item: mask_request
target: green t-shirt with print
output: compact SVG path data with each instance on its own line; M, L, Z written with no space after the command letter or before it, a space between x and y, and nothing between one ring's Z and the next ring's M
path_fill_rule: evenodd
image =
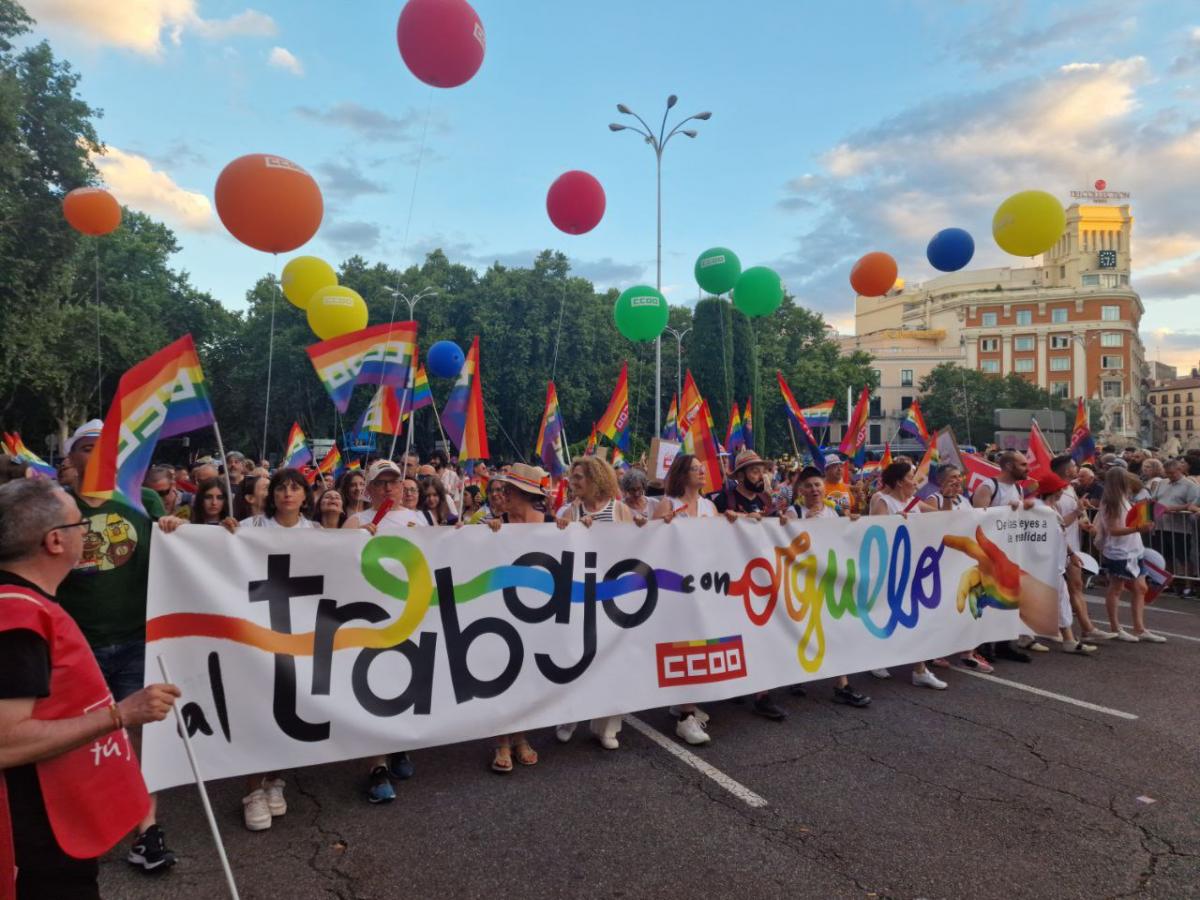
M150 542L152 525L151 518L122 503L108 500L93 508L75 496L76 505L89 525L83 536L83 551L80 561L59 587L55 598L77 623L92 647L105 647L136 640L144 640L145 632ZM157 493L143 490L143 504L155 519L161 515L162 505Z

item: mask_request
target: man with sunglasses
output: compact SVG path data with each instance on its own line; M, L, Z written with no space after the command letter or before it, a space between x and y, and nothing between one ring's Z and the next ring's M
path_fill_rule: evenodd
M89 522L68 495L46 480L18 480L0 487L0 776L0 896L98 898L98 859L146 816L151 804L126 729L165 718L180 692L173 685L153 684L116 702L78 625L55 603L54 592L80 559Z
M116 499L99 499L72 492L76 507L87 528L82 529L82 555L58 588L57 598L62 608L75 620L92 649L108 687L118 703L142 689L144 683L145 633L151 529L156 520L165 531L175 530L184 520L165 515L160 497L154 490L142 487L144 513ZM156 805L152 796L149 810L140 825L126 860L147 872L169 868L175 861L175 854L167 848L164 831L156 823ZM98 418L78 428L66 446L69 461L83 474L104 425ZM134 750L140 752L141 727L130 729Z

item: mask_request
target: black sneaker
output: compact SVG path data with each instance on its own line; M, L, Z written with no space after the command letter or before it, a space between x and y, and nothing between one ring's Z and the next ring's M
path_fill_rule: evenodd
M141 867L146 872L162 871L173 865L176 861L175 853L167 848L165 840L165 833L159 825L153 824L137 837L127 856L127 860L130 864Z
M414 766L407 752L401 752L390 754L388 758L388 766L391 776L398 780L407 780L414 776Z
M852 707L862 708L870 705L871 698L855 691L851 687L834 687L834 702L854 706Z
M998 659L1003 659L1011 661L1027 663L1031 662L1030 655L1016 648L1009 642L1000 642L995 645L995 657Z
M781 721L787 717L787 713L774 702L769 694L755 697L752 708L752 711L756 714L773 721Z
M802 685L796 684L798 685L793 685L788 689L791 695L799 697L806 697L807 695L806 689Z

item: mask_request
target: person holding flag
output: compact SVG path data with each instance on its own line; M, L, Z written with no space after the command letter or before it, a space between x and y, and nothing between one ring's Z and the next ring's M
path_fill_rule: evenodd
M1139 642L1162 643L1167 639L1146 629L1144 610L1147 585L1143 560L1145 548L1142 536L1154 529L1153 521L1138 519L1132 497L1135 486L1141 484L1122 467L1113 465L1104 475L1104 491L1097 517L1096 540L1101 552L1100 567L1109 577L1105 600L1111 631L1116 632L1118 641L1135 643ZM1118 605L1121 594L1127 590L1131 594L1130 606L1134 632L1126 631L1120 624Z

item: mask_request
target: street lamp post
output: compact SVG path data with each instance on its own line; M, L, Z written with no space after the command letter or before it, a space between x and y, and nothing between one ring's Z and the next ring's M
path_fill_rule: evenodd
M693 328L684 329L682 332L668 326L664 330L672 335L677 341L677 397L681 397L682 393L682 382L681 377L682 367L681 363L682 357L682 340ZM661 433L661 428L658 432Z
M641 127L612 123L607 127L614 132L630 130L642 136L646 143L652 147L656 156L656 186L657 236L656 259L656 289L661 292L662 219L661 210L661 177L662 155L666 145L675 134L680 133L694 139L698 133L692 129L682 129L683 125L692 120L705 121L711 118L711 112L706 111L681 119L668 133L665 128L668 114L677 101L677 96L673 94L668 97L660 129L657 136L643 118L624 104L617 104L618 113L636 118ZM655 389L655 433L661 433L661 334L655 341L656 370Z
M408 307L410 321L413 317L416 304L424 298L436 296L438 292L435 288L427 286L414 295L407 295L400 289L407 289L407 284L401 283L398 288L383 288L394 298L390 322L394 323L397 304L399 300L403 300ZM406 381L405 395L402 408L408 404L408 399L413 389L413 382L416 370L410 367L410 376ZM406 445L405 452L406 458L411 449L413 420L410 413L410 423L406 435ZM392 459L398 438L400 416L398 419L393 436L388 458Z

